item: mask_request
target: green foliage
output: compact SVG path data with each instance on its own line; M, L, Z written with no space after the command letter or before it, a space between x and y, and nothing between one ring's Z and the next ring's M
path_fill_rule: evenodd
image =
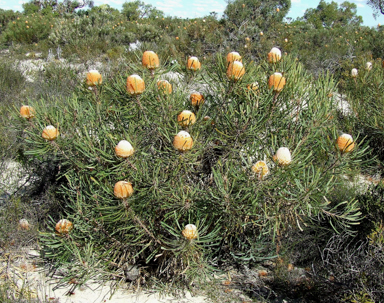
M67 0L60 2L56 0L45 0L41 1L31 0L28 2L22 4L25 16L31 14L40 12L44 15L54 12L57 16L62 16L66 14L73 14L76 9L87 7L93 7L93 1L86 0L84 1L73 1Z
M383 97L384 89L384 84L383 80L384 72L382 65L382 61L379 59L374 61L367 57L362 56L357 58L352 62L345 62L344 69L340 83L340 87L350 100L351 108L354 114L350 119L352 125L356 132L360 132L363 136L367 136L371 151L371 158L374 154L382 164L384 162L384 147L383 143L384 135L384 119L382 114L384 110L384 101ZM352 68L356 68L358 72L357 78L351 78L351 72ZM367 62L371 62L372 66L369 70L366 66Z
M149 276L173 283L204 283L211 273L228 264L252 266L262 260L284 254L302 255L302 264L310 258L317 267L322 257L319 248L336 252L325 261L331 269L322 271L315 290L308 290L317 298L322 289L331 294L338 288L326 279L329 272L339 273L345 283L353 280L351 291L338 293L337 299L376 298L371 291L379 286L365 272L376 275L381 269L373 255L380 255L381 227L374 228L382 218L382 190L378 187L358 196L346 183L361 172L382 174L383 156L382 135L382 71L380 57L384 57L383 30L363 27L353 4L320 3L316 9L307 11L305 16L288 24L281 22L291 6L289 1L258 1L229 2L224 19L218 20L213 14L204 18L186 19L164 17L162 12L139 1L125 3L122 12L105 5L77 12L43 0L38 13L21 16L9 11L0 12L3 28L2 40L12 53L61 47L70 64L47 63L35 76L35 83L24 84L24 76L10 64L1 64L0 98L13 105L15 127L9 128L8 107L2 107L0 146L3 150L20 139L24 145L18 151L19 159L42 178L36 186L42 192L50 192L42 200L55 202L41 210L42 221L48 226L41 239L45 256L66 268L68 275L62 280L63 285L74 277L79 286L90 278L111 277L131 281L138 270L142 283ZM194 145L191 151L180 153L172 147L173 138L182 128L177 122L177 114L185 109L195 111L197 123L185 129L192 135ZM92 89L85 87L83 77L73 70L72 63L88 66L105 59L102 85ZM227 80L225 57L229 51L237 51L242 55L246 73L242 80L232 83ZM159 53L161 65L153 77L140 64L142 51L150 49ZM139 98L126 92L126 77L135 73L145 78L146 90ZM350 133L357 142L352 153L342 153L335 147L335 139L343 132ZM276 71L282 72L288 81L282 92L277 95L267 87L267 78ZM132 182L135 193L124 201L113 195L114 184L122 179ZM358 253L355 259L345 249L355 233L371 236L370 245L355 246ZM128 159L115 157L114 148L123 138L132 143L136 153ZM334 97L338 90L349 99L353 114L346 116L337 110ZM289 166L278 165L272 157L281 146L290 148L293 160ZM62 217L74 222L74 228L67 236L54 233L54 225ZM55 142L47 142L41 136L42 129L49 124L57 126L61 135ZM175 90L171 96L159 95L156 82L169 76ZM30 121L24 121L17 113L22 102L32 105L38 114ZM193 108L189 101L189 93L201 89L207 102L199 108ZM190 55L199 56L203 69L195 73L186 70L185 61ZM188 222L197 225L199 237L191 242L183 237L182 230ZM283 51L283 60L273 65L265 61L268 51L277 46ZM270 169L265 179L250 169L257 160L264 160ZM297 249L285 247L284 239L292 237ZM248 91L247 84L259 82L259 92ZM350 78L350 69L359 68L358 79ZM366 60L374 63L371 71L363 70ZM128 45L137 41L138 50L134 53ZM360 266L362 274L357 275L352 269ZM368 296L359 285L369 288ZM24 5L32 9L35 1ZM182 77L179 82L169 75Z
M227 6L224 12L224 17L228 22L231 27L239 28L249 26L257 26L261 30L267 32L272 23L280 23L288 12L291 5L291 0L269 1L248 0L244 1L237 0L235 1L230 1Z
M36 87L30 89L34 92L29 94L29 99L44 99L47 104L51 100L65 100L65 98L73 94L73 90L77 87L79 79L79 75L69 66L62 64L58 64L54 61L50 63L45 65L44 70L38 72L36 76L36 81L40 84Z
M359 26L362 22L362 17L356 15L357 11L357 7L356 4L345 1L346 2L341 3L340 8L336 2L327 3L323 0L321 0L317 7L313 9L307 9L303 17L305 21L313 25L315 28L319 29L324 27L329 28L345 27L350 25L355 26Z
M121 46L117 46L113 48L108 50L107 53L108 57L112 59L116 59L120 57L124 54L125 50L125 48Z
M383 203L384 197L383 199L384 190L382 180L378 185L370 187L368 191L363 195L359 195L359 200L361 204L361 208L367 221L367 226L373 230L373 225L378 224L383 221L384 215L384 208Z
M336 126L329 118L335 111L329 92L334 90L335 84L329 74L314 79L291 57L285 57L284 61L273 65L246 63L246 76L237 83L229 82L225 76L226 66L221 56L217 56L215 64L198 73L187 76L187 87L176 89L171 96L160 96L155 85L165 71L150 77L137 62L130 62L131 72L143 75L147 88L141 97L131 97L126 90L126 75L119 75L92 90L79 86L72 97L52 104L34 103L37 118L26 129L25 154L55 163L60 167L58 176L63 182L60 192L65 202L63 216L74 223L74 230L66 237L45 233L42 239L46 256L65 263L76 258L76 264L88 264L80 274L78 270L72 272L78 280L86 279L92 264L98 264L109 271L123 269L126 264L151 264L150 269L159 277L175 277L174 282L191 282L215 264L214 257L238 262L253 263L274 253L271 243L278 243L286 231L292 229L304 229L313 218L323 218L337 231L349 231L361 218L355 201L333 201L327 198L342 182L341 175L351 175L358 167L365 150L361 145L349 154L343 154L334 147L337 134ZM198 122L187 129L195 142L192 150L184 153L177 152L172 145L174 135L182 129L177 123L176 115L184 109L190 109L188 87L189 83L207 87L206 104L195 110ZM283 71L289 82L279 95L271 91L264 80L276 69ZM125 179L133 184L134 194L130 197L121 201L113 196L114 183ZM115 157L114 149L118 142L124 139L132 143L136 152L128 160ZM288 147L294 160L287 166L281 166L272 160L273 154L282 146ZM56 126L61 135L55 142L48 142L41 138L42 129L49 124ZM187 223L197 224L200 238L191 241L184 239L181 231ZM271 173L264 179L252 172L251 167L258 160L265 160ZM260 94L249 92L246 85L255 81L260 82ZM19 128L26 128L25 123L20 119ZM207 122L202 118L207 115L211 117Z
M160 18L164 17L164 13L160 10L156 9L156 8L149 4L145 4L145 3L139 0L135 0L137 1L126 2L123 4L122 13L130 21L134 21L145 18L148 19L153 19Z
M11 63L1 60L0 63L0 99L2 101L11 99L11 96L15 96L15 94L24 88L25 84L25 79L21 72L17 70L13 67Z
M23 11L23 13L26 15L31 15L39 12L39 6L32 2L22 3Z
M15 133L10 126L10 122L13 120L9 118L8 113L11 109L20 100L20 93L25 87L25 79L20 71L15 70L14 66L8 62L0 61L0 131L0 159L9 159L14 152L13 147Z
M5 29L7 24L11 21L12 21L16 19L18 14L11 10L6 10L0 9L0 34Z
M139 38L143 41L156 41L159 36L158 29L151 24L135 23L129 22L116 10L111 8L107 5L103 6L95 7L86 15L76 15L73 19L61 18L56 18L55 24L52 32L49 37L50 42L55 45L59 44L69 51L75 49L78 54L85 59L106 53L108 49L114 46L122 47L122 44L128 45L130 43L134 42Z
M375 303L366 292L362 291L361 292L352 294L350 295L346 295L345 298L342 299L342 302L359 303Z
M50 34L53 20L53 16L44 16L40 14L33 14L29 16L20 16L15 21L9 22L7 27L2 33L1 38L4 43L16 42L30 44L39 42L48 38L49 34Z

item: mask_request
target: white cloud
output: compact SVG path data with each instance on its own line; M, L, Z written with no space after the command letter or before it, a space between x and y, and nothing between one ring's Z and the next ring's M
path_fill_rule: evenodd
M301 0L291 0L291 3L297 4L301 3Z
M156 2L155 7L165 12L166 13L170 13L174 14L175 8L182 8L183 6L181 2L179 1L166 0L164 1L160 1Z
M119 6L126 2L130 2L131 1L119 0L108 0L107 3L108 4L111 6ZM103 2L106 3L106 1Z
M120 0L107 0L109 1L101 0L94 0L94 4L95 6L99 6L104 4L108 4L110 6L114 8L120 9L122 8L122 4L126 2L130 2L132 1Z
M218 1L209 1L209 2L202 0L194 0L196 1L192 2L192 6L196 8L195 9L201 12L204 12L204 14L208 15L208 13L214 11L218 13L223 13L226 7L226 5L225 4Z
M156 7L161 10L165 13L169 15L174 16L185 18L192 18L201 17L207 15L211 12L214 11L220 14L225 10L226 4L221 0L215 0L208 2L204 0L196 0L187 2L183 0L173 0L169 1L166 0L162 1L158 1L152 4Z

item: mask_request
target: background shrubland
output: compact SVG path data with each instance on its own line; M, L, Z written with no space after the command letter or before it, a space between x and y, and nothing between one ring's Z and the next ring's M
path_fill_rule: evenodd
M0 216L8 221L0 227L0 241L3 255L27 245L38 247L46 263L64 273L61 283L73 289L91 279L125 281L137 285L204 289L204 283L216 288L215 278L235 272L226 285L229 293L237 287L254 300L300 299L304 302L383 302L383 160L383 29L362 26L354 4L319 3L318 8L307 10L302 18L288 21L284 18L290 7L290 1L234 1L229 3L221 20L214 12L204 18L186 19L167 17L160 11L139 1L125 3L121 12L104 4L79 10L75 3L32 2L23 5L23 13L0 10L1 57L0 62L0 165L4 173L0 181ZM226 56L231 51L240 52L245 71L244 77L235 82L228 79ZM174 137L180 130L189 131L194 143L190 151L180 152L173 147ZM152 73L142 66L141 59L145 50L154 50L160 58L160 67ZM141 96L127 93L127 76L139 74L146 86ZM122 201L114 196L115 182L124 180L132 182L134 193ZM268 86L268 79L275 72L281 72L288 82L279 94ZM122 140L129 141L136 152L124 160L115 155L115 146ZM351 134L356 144L349 153L337 149L336 140L343 133ZM177 116L183 110L194 111L196 123L185 128L178 123ZM86 73L94 68L102 74L102 83L90 89L85 82ZM290 165L281 165L273 158L280 147L288 147L292 157ZM67 235L55 234L55 225L61 219L71 220L73 228ZM48 125L56 126L60 134L54 142L42 139L42 131ZM199 238L188 241L181 232L187 224L196 224ZM203 65L199 71L187 70L186 63L189 56L197 56ZM274 63L267 62L267 54L273 46L282 50L282 59ZM36 116L28 120L19 116L20 105L31 105ZM265 161L270 173L263 177L251 169L260 160ZM157 81L164 79L171 83L174 91L168 95L158 90ZM205 96L205 104L192 106L189 96L196 90ZM18 223L23 217L30 222L30 230L21 230ZM358 77L351 77L352 68L358 69ZM249 84L256 82L257 89L249 89Z

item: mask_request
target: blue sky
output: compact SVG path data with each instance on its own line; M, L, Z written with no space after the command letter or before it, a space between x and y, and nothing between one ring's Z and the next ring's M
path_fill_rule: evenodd
M154 6L163 11L167 16L176 16L184 18L192 18L205 16L214 11L221 15L227 4L227 0L142 0L146 3ZM379 22L384 25L384 16L380 15L376 20L372 17L373 11L366 3L366 0L349 0L357 5L357 14L363 17L364 26L377 26ZM309 0L291 0L292 4L288 17L294 18L303 16L305 10L309 8L313 8L318 5L319 1ZM0 8L22 11L22 3L29 1L20 0L0 0ZM99 0L95 0L95 5L100 5L106 3L115 8L120 9L122 8L122 4L129 0L113 0L107 1ZM333 0L340 4L345 0Z

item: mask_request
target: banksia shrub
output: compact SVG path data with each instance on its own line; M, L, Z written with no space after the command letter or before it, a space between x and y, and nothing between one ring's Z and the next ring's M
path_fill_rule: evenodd
M31 44L46 40L50 34L51 30L51 27L46 25L53 22L53 14L44 15L40 13L36 13L36 15L32 17L24 16L22 15L13 22L9 22L2 33L3 41L7 42L11 42L13 41L19 43Z
M357 135L369 144L371 154L367 157L367 161L376 158L379 163L379 167L382 167L384 163L384 131L382 126L384 125L384 117L382 114L384 110L384 75L380 60L379 59L372 63L372 70L363 69L359 69L359 76L355 78L350 75L349 70L351 70L352 64L346 64L343 68L345 72L340 80L340 92L343 93L350 106L350 111L342 111L344 120L348 122L348 126L342 125L339 127L339 131L347 131L351 134ZM366 57L357 57L355 62L352 62L354 66L362 66L367 65ZM383 174L383 170L380 168L380 174ZM352 153L356 153L354 149Z
M59 261L71 277L93 277L89 269L95 266L104 269L92 274L108 278L108 274L119 275L131 264L138 266L143 277L153 275L165 281L181 282L189 285L203 276L203 283L211 269L219 266L215 260L240 264L252 264L279 254L278 244L288 231L314 228L347 231L359 220L358 207L354 201L338 200L334 195L348 176L358 169L366 149L362 144L345 158L335 147L339 125L328 117L337 114L329 92L335 91L335 83L330 75L321 75L315 78L305 72L301 65L288 55L281 64L287 79L292 79L276 97L271 93L265 80L270 76L270 64L266 61L259 64L247 63L247 71L239 83L228 82L226 58L220 55L193 81L202 88L206 102L195 113L196 122L191 126L193 114L188 113L186 118L175 118L186 108L203 104L202 95L195 99L190 94L190 83L180 83L180 88L165 101L160 103L156 79L150 79L139 107L135 99L140 83L144 89L144 81L137 76L129 78L128 85L124 74L103 82L103 92L97 95L80 85L75 95L64 102L54 101L51 106L35 106L37 114L33 124L20 117L19 112L15 110L18 129L27 133L21 152L37 161L50 161L53 157L57 165L58 197L61 201L62 215L76 226L65 236L56 236L53 229L42 235L41 241L46 257ZM53 144L41 138L41 130L47 122L60 126L60 139ZM115 146L131 149L129 144L116 144L124 138L134 144L134 154L122 160L127 154L120 155ZM256 97L247 91L247 83L259 82L259 92ZM128 63L133 70L142 70L141 61ZM289 152L279 149L283 145L290 148Z

